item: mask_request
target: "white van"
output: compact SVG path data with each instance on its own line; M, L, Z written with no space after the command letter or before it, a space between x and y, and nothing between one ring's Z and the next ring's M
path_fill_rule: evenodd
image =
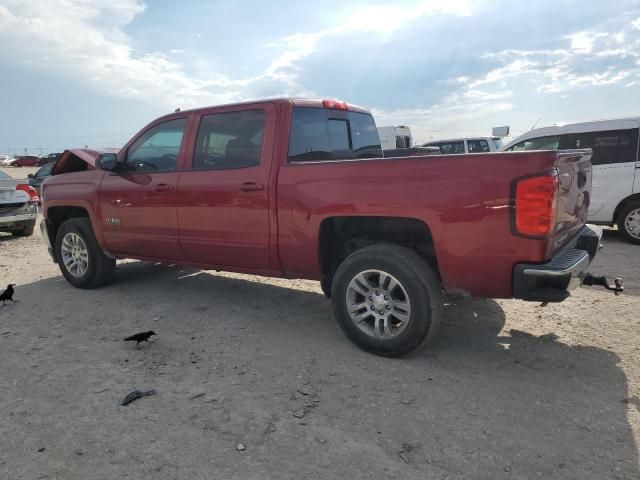
M410 127L401 125L399 126L386 126L377 128L380 140L381 146L383 150L399 149L404 148L409 148L413 146L413 141Z
M502 141L500 137L495 136L493 137L474 137L432 141L421 145L424 147L439 147L441 154L463 154L486 153L499 151L502 146Z
M589 223L613 226L615 224L626 239L632 243L640 244L640 180L639 139L640 117L634 117L554 126L535 129L520 136L505 146L502 151L545 150L592 148L593 154L592 197L590 201Z

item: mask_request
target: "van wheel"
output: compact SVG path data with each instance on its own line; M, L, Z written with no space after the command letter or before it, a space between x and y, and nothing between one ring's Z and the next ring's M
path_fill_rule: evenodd
M343 261L336 271L332 286L332 297L333 309L339 325L348 338L365 351L382 356L392 357L407 354L417 349L434 336L441 319L442 300L440 283L430 266L412 250L389 244L377 244L356 251Z
M617 222L618 229L627 241L634 244L640 244L640 202L631 202L624 207L620 212L618 216Z
M67 281L77 288L89 289L98 287L108 282L113 276L115 269L116 261L106 256L97 243L89 218L72 218L64 222L58 230L55 243L55 254L60 270Z

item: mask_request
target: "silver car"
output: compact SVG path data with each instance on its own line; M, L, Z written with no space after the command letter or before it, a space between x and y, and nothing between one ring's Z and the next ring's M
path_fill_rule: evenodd
M37 215L37 207L39 199L36 190L28 184L26 180L22 179L15 179L0 170L0 232L9 232L15 236L31 236L33 233Z

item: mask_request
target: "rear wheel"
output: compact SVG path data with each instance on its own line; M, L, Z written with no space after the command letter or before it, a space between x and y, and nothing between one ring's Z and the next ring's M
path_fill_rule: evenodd
M106 256L97 243L90 222L88 218L72 218L64 222L57 232L55 244L55 253L58 264L62 273L69 283L79 288L96 288L108 282L114 274L116 261Z
M357 251L344 260L335 273L332 288L333 309L339 325L348 338L365 351L382 356L400 356L416 350L434 335L441 320L441 290L439 281L431 268L419 255L408 249L394 245L381 244L367 247Z
M631 243L640 244L640 202L634 201L626 205L620 212L618 216L617 223L618 229L626 240Z

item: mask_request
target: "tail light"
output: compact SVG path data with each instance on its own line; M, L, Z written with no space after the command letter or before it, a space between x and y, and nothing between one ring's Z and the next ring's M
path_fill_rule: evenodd
M343 110L347 111L348 109L348 104L345 102L334 100L327 99L322 101L322 104L324 108L328 109Z
M515 180L512 186L512 228L514 234L528 237L543 238L552 234L556 221L556 210L558 187L558 180L556 174L547 174Z
M34 188L27 184L20 184L16 186L16 190L20 190L25 192L29 194L30 200L28 201L32 202L36 203L40 201L37 191Z

